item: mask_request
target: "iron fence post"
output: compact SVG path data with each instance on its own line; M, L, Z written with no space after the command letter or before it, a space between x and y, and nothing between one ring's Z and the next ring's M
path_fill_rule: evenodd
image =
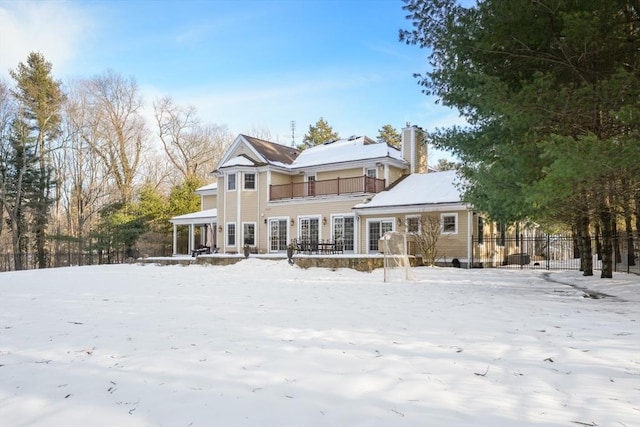
M549 270L550 268L550 238L549 234L547 234L546 239L546 270Z

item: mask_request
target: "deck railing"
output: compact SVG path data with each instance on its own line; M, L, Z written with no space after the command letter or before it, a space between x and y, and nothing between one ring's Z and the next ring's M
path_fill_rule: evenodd
M385 187L385 180L366 176L359 177L341 178L293 183L270 186L270 201L278 200L300 198L361 193L380 193Z

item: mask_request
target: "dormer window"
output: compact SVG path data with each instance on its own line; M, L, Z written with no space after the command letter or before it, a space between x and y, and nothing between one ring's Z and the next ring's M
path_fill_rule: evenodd
M235 191L236 189L236 174L234 173L232 174L228 174L227 177L227 190L230 191Z

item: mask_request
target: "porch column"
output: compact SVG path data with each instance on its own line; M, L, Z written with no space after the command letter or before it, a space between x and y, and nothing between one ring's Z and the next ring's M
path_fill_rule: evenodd
M174 222L173 225L173 230L172 249L172 255L174 255L174 257L177 253L177 226Z
M189 224L188 235L188 254L191 254L194 248L194 224Z

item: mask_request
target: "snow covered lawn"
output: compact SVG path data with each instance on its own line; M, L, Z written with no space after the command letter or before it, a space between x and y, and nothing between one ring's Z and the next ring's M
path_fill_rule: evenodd
M280 261L249 258L231 266L189 266L117 265L0 273L0 426L510 426L640 426L640 277L620 274L612 281L581 277L579 272L563 273L490 269L416 268L416 283L382 283L383 272L364 273L351 270L302 269ZM582 291L551 279L618 296L586 299Z

